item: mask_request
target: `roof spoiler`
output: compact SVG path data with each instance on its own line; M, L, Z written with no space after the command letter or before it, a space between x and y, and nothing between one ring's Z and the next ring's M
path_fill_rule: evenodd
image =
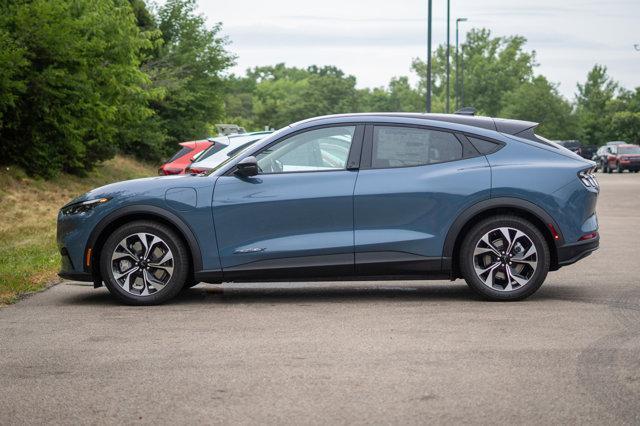
M454 112L454 114L460 115L475 116L476 112L476 109L472 107L464 107Z

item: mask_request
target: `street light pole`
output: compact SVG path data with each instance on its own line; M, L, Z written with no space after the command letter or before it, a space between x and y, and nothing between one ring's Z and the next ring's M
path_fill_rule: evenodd
M447 33L446 38L446 55L447 59L446 66L446 113L450 113L450 0L447 0L447 22L446 29Z
M431 56L432 44L432 0L428 0L428 38L427 67L427 82L426 105L426 112L429 113L431 112L431 95L432 87L431 76L432 60Z
M459 108L460 88L459 83L460 79L459 56L458 49L459 51L459 23L462 22L467 21L467 18L456 18L456 37L455 60L455 69L456 73L455 88L455 106L456 112Z

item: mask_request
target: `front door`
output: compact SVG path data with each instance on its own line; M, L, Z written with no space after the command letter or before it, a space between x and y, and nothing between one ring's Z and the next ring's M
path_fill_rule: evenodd
M353 141L362 137L362 128L355 125L342 125L307 130L283 137L255 154L261 171L258 175L247 178L235 175L223 176L218 179L213 195L213 215L222 267L225 279L233 280L268 279L302 274L324 276L352 275L354 266L353 241L353 194L358 170L348 170L347 164L353 149L362 145Z

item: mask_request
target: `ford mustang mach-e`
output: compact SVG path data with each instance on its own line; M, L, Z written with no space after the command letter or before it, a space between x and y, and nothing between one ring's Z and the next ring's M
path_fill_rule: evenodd
M182 288L201 282L362 279L464 279L475 292L490 300L517 300L530 296L542 285L547 273L578 261L597 249L599 242L596 202L600 188L592 172L595 164L535 134L536 123L465 115L380 113L318 117L289 125L230 157L206 174L156 177L116 183L89 191L61 208L58 218L58 243L62 259L61 277L94 282L95 287L104 284L115 297L128 304L158 304L175 296Z

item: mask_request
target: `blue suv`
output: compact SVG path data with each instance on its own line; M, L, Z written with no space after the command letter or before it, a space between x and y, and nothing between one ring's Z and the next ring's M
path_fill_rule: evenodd
M250 281L302 281L344 279L464 279L475 292L490 300L517 300L530 296L541 286L548 272L578 261L599 247L598 224L595 209L599 186L593 174L595 164L533 133L537 123L453 114L378 113L325 116L296 123L278 131L223 162L208 174L157 177L121 182L94 189L62 207L58 217L58 243L62 257L61 277L76 280L93 281L96 288L104 283L113 295L127 304L157 304L172 298L183 288L202 282L212 283Z

